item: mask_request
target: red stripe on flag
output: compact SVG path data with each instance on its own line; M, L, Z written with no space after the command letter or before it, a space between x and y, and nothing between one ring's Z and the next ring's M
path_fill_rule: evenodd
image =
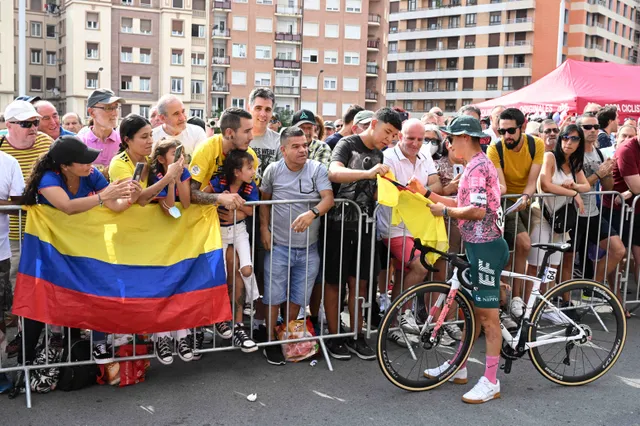
M232 320L231 309L226 285L174 295L167 298L127 298L94 296L57 286L45 280L18 273L20 284L16 289L13 304L13 314L50 324L119 334L150 333L171 331L213 324L219 322Z

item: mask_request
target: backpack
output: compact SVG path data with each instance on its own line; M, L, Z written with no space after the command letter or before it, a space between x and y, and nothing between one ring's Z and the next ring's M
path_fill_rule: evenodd
M29 379L29 384L32 391L43 394L48 393L56 389L59 380L60 368L56 367L49 368L34 369L30 372ZM37 352L33 365L45 365L60 362L60 351L57 349L50 346L47 348L44 346L40 346Z
M533 136L525 134L527 141L532 161L535 157L536 151L535 140ZM499 156L500 164L501 167L504 171L504 153L502 143L502 139L495 143L496 149Z
M96 383L98 368L94 363L87 365L78 365L61 368L58 380L58 389L69 391L78 390ZM66 344L62 354L62 360L73 362L82 361L89 361L91 358L91 348L89 340L78 339L72 342L70 350Z

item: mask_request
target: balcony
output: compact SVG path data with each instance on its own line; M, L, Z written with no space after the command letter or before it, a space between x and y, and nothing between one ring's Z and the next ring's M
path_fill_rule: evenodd
M206 46L206 40L205 38L197 37L192 37L192 46Z
M381 20L381 16L377 14L370 14L372 13L368 14L368 24L374 26L380 26Z
M226 67L230 66L230 57L228 56L224 56L222 57L212 57L212 65L215 66L222 66Z
M517 18L505 21L507 25L512 24L531 23L533 23L533 18L529 17L525 18Z
M213 4L213 9L216 10L231 11L231 2L229 1L214 1Z
M276 42L300 44L302 40L302 36L301 34L297 34L281 32L276 32L275 35L275 40Z
M369 63L366 67L366 73L367 77L374 77L378 76L378 65L369 65Z
M291 16L302 17L302 10L298 7L291 7L283 5L278 4L277 6L276 4L276 10L275 15L286 16Z
M191 100L194 102L204 102L205 99L205 95L203 94L197 94L197 93L191 95Z
M367 50L370 51L377 51L379 50L380 42L379 40L368 40L367 43Z
M373 103L377 102L378 96L378 92L376 91L370 90L366 90L365 95L365 102L368 102Z
M215 39L230 39L230 31L229 29L225 29L221 30L219 29L216 29L212 30L212 38Z
M300 96L300 88L298 87L286 86L275 86L273 87L275 95L280 96Z
M512 69L529 68L530 66L528 63L524 62L519 62L515 63L508 63L504 64L504 68L507 69Z
M229 85L223 84L219 84L213 83L211 89L211 93L217 93L226 94L230 93L229 90Z
M275 59L274 62L274 68L279 69L301 69L301 65L300 61L291 60Z
M491 12L508 11L526 9L534 9L536 6L536 0L512 0L494 3L495 2L479 4L477 0L469 0L458 2L452 2L440 1L436 2L429 0L428 3L422 2L425 7L419 8L402 8L395 12L390 13L389 21L402 21L410 19L415 19L442 18L450 16L463 15L478 13L487 14Z

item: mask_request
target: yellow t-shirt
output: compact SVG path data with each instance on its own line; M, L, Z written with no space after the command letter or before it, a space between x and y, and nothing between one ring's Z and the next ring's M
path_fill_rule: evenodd
M201 191L208 186L210 181L222 168L224 160L226 156L223 152L222 135L218 134L211 137L197 146L193 154L189 169L192 179L201 183ZM250 148L247 149L254 159L254 167L259 164L256 153ZM258 180L255 184L259 185Z
M532 164L538 164L542 166L545 149L543 140L534 136L535 144L535 155L532 162L531 155L529 151L529 145L526 138L519 152L508 149L503 144L504 166L503 174L504 173L508 194L522 194L527 184L530 171ZM487 148L487 155L497 169L501 168L498 152L494 142Z
M111 182L113 182L122 179L132 178L134 174L136 165L129 156L125 150L112 158L109 167L109 177ZM148 179L141 179L140 184L143 189L147 188ZM149 158L145 157L145 158L148 167L149 163Z
M34 145L30 148L26 149L15 149L6 139L1 145L0 150L14 157L18 162L26 184L29 179L34 164L42 154L47 153L53 141L46 133L38 132ZM20 239L19 221L19 217L11 214L10 218L9 239L16 241ZM26 212L22 211L22 233L24 233L24 229L26 222Z

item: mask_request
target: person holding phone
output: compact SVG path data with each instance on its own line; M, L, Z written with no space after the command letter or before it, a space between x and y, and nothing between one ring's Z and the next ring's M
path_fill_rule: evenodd
M152 150L153 142L151 125L147 119L137 114L130 114L122 120L119 129L121 138L120 151L112 160L109 167L109 175L112 182L120 180L127 179L133 182L133 192L131 196L131 204L136 203L143 206L152 201L166 187L180 178L184 168L184 159L180 158L177 162L168 165L166 173L161 179L149 186L149 156ZM134 179L136 167L141 167L142 171L139 175L139 179ZM140 162L143 166L137 166Z

